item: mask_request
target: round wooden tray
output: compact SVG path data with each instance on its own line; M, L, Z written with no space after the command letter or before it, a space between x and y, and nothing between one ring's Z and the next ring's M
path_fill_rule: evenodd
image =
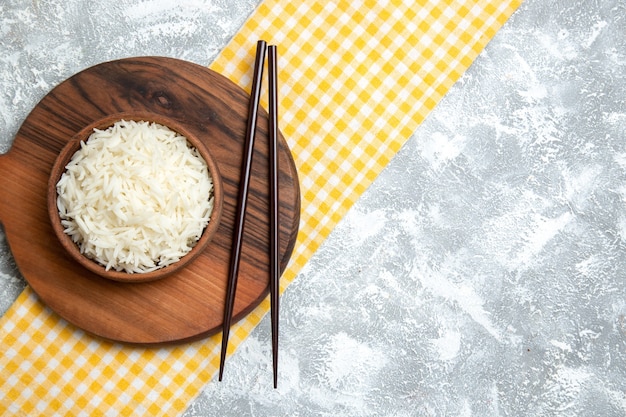
M193 340L221 331L226 287L249 98L249 94L229 80L209 69L189 62L164 57L138 57L102 63L78 73L56 87L39 102L20 127L10 152L0 156L0 216L10 248L20 271L33 289L48 306L69 322L93 334L112 340L140 344L155 344ZM120 283L101 278L72 261L62 248L54 234L46 212L46 186L53 162L63 146L79 129L106 115L135 110L162 114L183 124L202 139L217 161L224 187L224 208L218 231L205 251L182 271L161 280L144 283ZM256 307L267 294L269 286L269 246L268 131L266 110L260 109L256 138L242 256L233 319L239 320ZM285 139L279 134L280 255L282 272L290 258L297 235L300 211L300 195L296 169Z

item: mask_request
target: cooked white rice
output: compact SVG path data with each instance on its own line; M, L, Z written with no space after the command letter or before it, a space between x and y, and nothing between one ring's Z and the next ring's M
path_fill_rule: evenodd
M208 223L213 209L213 183L205 161L196 149L190 146L186 138L164 126L155 123L120 120L106 130L95 129L87 141L81 142L81 147L73 156L57 185L57 205L65 231L79 247L81 252L110 270L143 273L153 271L176 262L194 247Z

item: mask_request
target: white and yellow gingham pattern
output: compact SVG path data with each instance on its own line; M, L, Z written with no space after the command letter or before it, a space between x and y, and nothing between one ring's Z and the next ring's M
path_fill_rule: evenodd
M313 1L299 2L283 1L263 2L257 11L264 19L251 19L210 67L245 85L249 84L252 63L249 57L257 39L261 38L279 45L280 124L294 155L301 179L301 190L303 198L302 229L294 258L296 265L302 266L340 219L470 64L521 1L517 0L500 1L480 0Z
M298 2L287 0L265 0L211 66L244 87L249 87L256 41L261 38L279 47L280 126L293 152L300 177L302 198L301 226L292 260L283 277L283 288L289 284L346 212L466 69L500 27L519 5L522 0L398 0L390 1L306 0ZM30 289L26 290L0 321L0 415L174 415L182 411L214 375L219 365L220 335L201 341L174 347L151 349L131 347L95 339L66 323L42 305ZM245 319L234 326L231 332L230 353L249 334L270 308L267 299Z

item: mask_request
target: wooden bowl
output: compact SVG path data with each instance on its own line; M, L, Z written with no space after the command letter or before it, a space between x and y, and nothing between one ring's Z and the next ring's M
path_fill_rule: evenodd
M71 258L90 271L95 273L104 278L124 282L142 282L151 281L163 278L185 267L197 257L205 248L217 230L222 212L223 198L223 192L222 181L215 161L206 147L198 137L190 133L181 123L161 115L149 113L130 113L126 112L110 115L94 122L85 127L69 140L54 162L48 182L47 199L47 207L51 223L55 234L64 248ZM81 141L86 141L95 129L106 129L122 119L127 120L154 122L164 126L186 137L188 142L197 149L206 162L213 181L213 189L214 205L209 222L195 246L177 262L153 271L142 273L131 273L123 271L106 270L104 266L82 254L78 246L64 231L57 205L57 192L56 185L64 172L68 163L80 146Z

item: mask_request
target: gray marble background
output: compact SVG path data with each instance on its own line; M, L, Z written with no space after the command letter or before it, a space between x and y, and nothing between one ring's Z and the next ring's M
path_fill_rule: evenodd
M282 297L279 389L272 389L268 316L228 361L223 382L212 381L184 414L188 416L626 416L626 46L626 2L622 0L527 0L343 220ZM137 0L4 1L0 7L0 152L8 151L18 128L32 107L55 85L84 67L115 58L140 55L167 55L207 65L242 24L258 2ZM0 234L0 310L5 311L25 285Z

